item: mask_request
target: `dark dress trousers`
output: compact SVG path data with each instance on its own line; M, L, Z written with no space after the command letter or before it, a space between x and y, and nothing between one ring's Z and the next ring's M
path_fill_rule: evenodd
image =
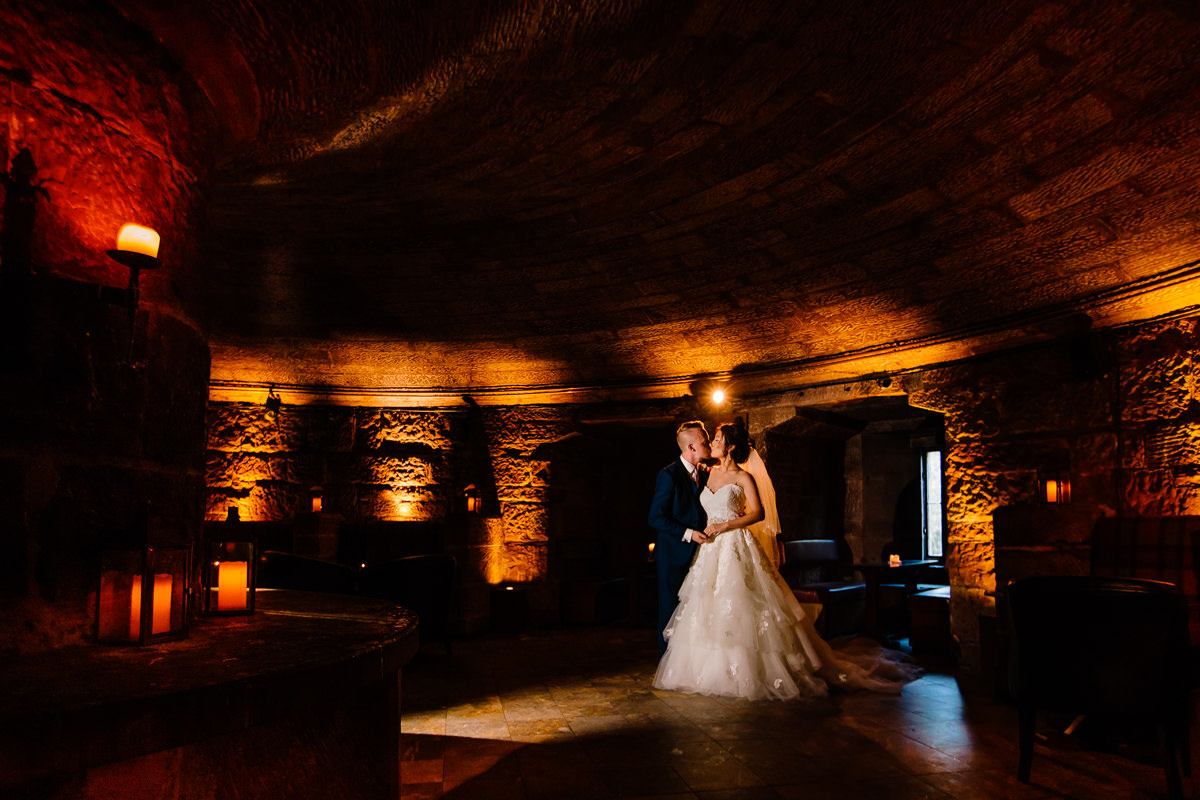
M649 525L658 533L654 552L658 582L658 635L660 656L666 649L666 641L662 634L678 602L678 595L698 544L682 541L686 529L701 531L706 527L706 514L700 502L699 495L707 480L707 472L699 472L699 488L695 485L682 461L678 459L658 472L649 515Z

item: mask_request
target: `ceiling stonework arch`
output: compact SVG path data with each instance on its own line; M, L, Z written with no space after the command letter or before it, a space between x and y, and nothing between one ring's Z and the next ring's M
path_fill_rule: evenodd
M213 397L260 399L267 384L329 402L439 404L470 394L483 402L529 402L680 395L697 376L735 376L750 393L906 370L1087 329L1178 313L1195 307L1200 269L1200 211L1194 197L1200 171L1200 21L1192 4L1173 2L814 2L730 0L699 2L293 2L258 0L177 3L164 12L145 0L113 3L171 53L183 53L179 68L201 88L218 134L208 213Z

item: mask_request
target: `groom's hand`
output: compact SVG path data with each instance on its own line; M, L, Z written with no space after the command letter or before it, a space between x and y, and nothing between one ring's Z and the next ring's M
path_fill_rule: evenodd
M705 544L712 541L712 537L701 531L696 531L692 537L692 541L701 544Z

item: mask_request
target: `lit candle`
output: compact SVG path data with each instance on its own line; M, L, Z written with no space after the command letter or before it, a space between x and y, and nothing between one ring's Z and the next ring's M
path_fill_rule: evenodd
M130 223L122 226L118 234L117 250L139 253L153 258L157 258L160 242L160 235L152 229Z
M648 546L648 550L650 555L653 555L655 548L655 543L651 542Z
M320 513L322 510L322 497L320 493L317 493L312 496L312 513Z
M896 566L900 564L901 560L900 555L896 553L889 554L889 566Z
M167 633L171 628L171 604L173 579L170 574L155 574L154 579L153 603L152 608L153 616L151 634ZM140 613L140 601L137 607ZM135 591L135 596L139 595Z
M244 561L228 561L218 563L217 607L219 611L230 610L241 610L247 608L248 576L248 563Z
M1051 503L1055 503L1059 502L1059 485L1057 480L1046 480L1046 502Z
M140 575L132 576L131 601L130 628L129 639L140 639L141 623L142 585L142 579Z

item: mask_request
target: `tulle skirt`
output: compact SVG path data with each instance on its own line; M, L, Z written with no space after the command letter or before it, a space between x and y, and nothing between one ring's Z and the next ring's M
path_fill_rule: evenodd
M830 683L846 689L899 692L904 682L920 675L919 668L875 647L852 653L836 652L816 634L812 618L798 602L749 530L739 528L720 535L713 543L700 545L679 594L680 602L663 633L669 645L660 662L653 684L656 688L751 699L789 699L826 696Z

